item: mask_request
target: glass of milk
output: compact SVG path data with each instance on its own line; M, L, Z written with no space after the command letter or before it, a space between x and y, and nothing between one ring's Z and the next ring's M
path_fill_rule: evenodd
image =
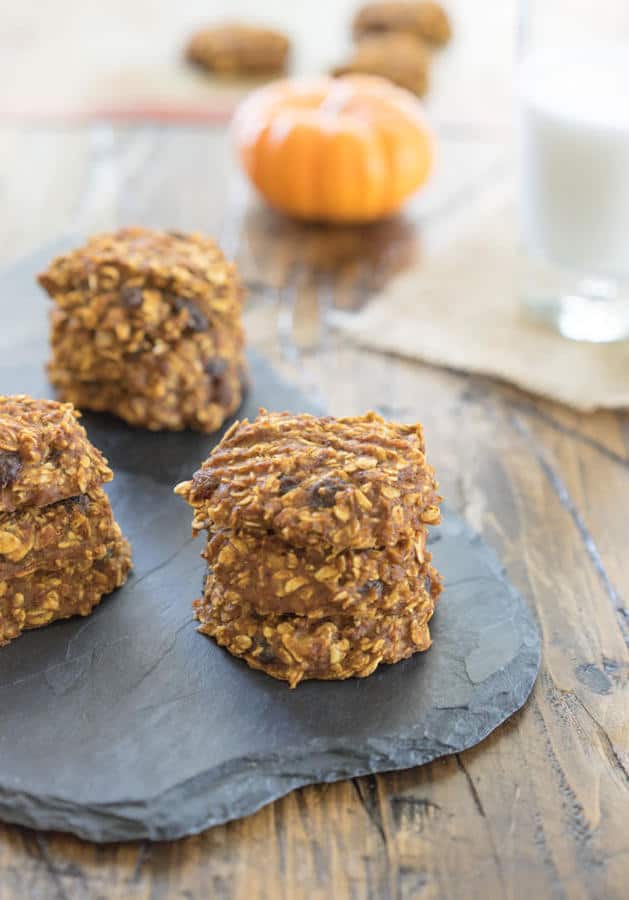
M521 231L524 251L523 296L528 307L554 325L567 338L599 342L629 338L629 0L530 0L522 3L516 76L519 113L520 190Z

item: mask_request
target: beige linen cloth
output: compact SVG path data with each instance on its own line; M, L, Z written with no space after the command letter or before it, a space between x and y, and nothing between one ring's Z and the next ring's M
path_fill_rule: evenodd
M435 255L398 276L364 310L356 314L335 313L333 325L361 346L467 372L479 373L510 382L527 391L560 401L586 413L599 408L629 407L629 343L591 344L563 339L548 326L531 318L522 308L517 294L519 259L511 200L495 205L463 230Z

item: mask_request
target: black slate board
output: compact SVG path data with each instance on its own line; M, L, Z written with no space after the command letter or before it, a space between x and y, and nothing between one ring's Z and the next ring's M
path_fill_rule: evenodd
M92 615L28 633L0 652L0 819L35 827L68 831L95 841L176 838L249 813L298 786L416 765L475 745L525 703L534 683L540 660L539 634L524 603L508 582L494 554L458 517L448 513L430 545L448 583L432 624L433 649L395 666L383 667L368 679L333 683L306 682L293 691L235 659L195 631L189 602L200 593L203 570L200 540L190 540L190 509L171 493L174 482L190 474L217 439L193 434L150 434L132 429L106 416L84 416L91 439L106 452L117 474L109 490L116 516L134 547L135 571L126 586L105 601ZM33 285L33 273L45 264L51 251L16 268L0 280L0 392L51 395L41 368L46 354L45 302ZM251 357L255 384L241 413L251 416L261 404L273 409L312 410L312 404L295 389L280 380L260 358Z

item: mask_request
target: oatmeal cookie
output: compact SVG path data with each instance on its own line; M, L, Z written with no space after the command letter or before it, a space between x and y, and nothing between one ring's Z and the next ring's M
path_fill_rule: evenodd
M425 548L427 526L439 523L439 497L433 470L426 461L422 426L390 424L374 413L348 419L261 411L258 419L235 423L192 479L174 488L194 509L193 532L208 529L208 540L203 554L209 565L202 598L193 604L200 629L247 663L295 686L304 678L339 679L370 674L382 662L395 662L430 646L429 624L442 584Z
M441 579L430 564L431 556L425 549L426 529L419 532L415 542L407 541L389 548L362 550L346 550L334 555L328 555L324 547L294 548L274 536L224 530L212 534L202 555L207 561L216 582L241 601L250 603L258 613L290 613L313 616L334 613L348 613L365 616L371 612L391 615L413 603L413 598L426 591L436 600L441 590Z
M287 37L278 31L236 23L220 25L200 30L194 34L187 45L185 53L187 60L210 72L221 76L275 74L282 73L285 69L290 49L290 43Z
M138 228L124 228L115 233L95 236L83 247L55 259L38 280L54 301L51 329L52 356L48 373L60 396L81 407L113 413L133 425L154 430L192 428L209 432L216 430L240 405L246 370L242 321L242 292L234 266L228 263L214 241L196 234L189 235Z
M80 408L112 413L132 425L152 430L182 430L187 428L207 432L216 431L240 406L247 381L247 370L243 360L209 356L203 352L202 342L195 337L181 340L171 352L160 355L142 352L123 365L113 363L100 380L86 380L82 371L78 374L52 362L48 369L50 379L60 397L70 401Z
M366 74L380 76L420 96L427 92L429 81L429 55L423 42L409 34L397 33L385 33L364 36L354 48L350 59L345 63L334 68L332 74L336 76L355 74Z
M81 494L112 479L113 475L101 453L89 442L85 430L78 422L79 414L71 405L48 400L39 400L23 395L0 396L0 514L27 506L40 507Z
M22 578L39 570L60 570L70 561L81 559L88 562L105 556L110 543L121 538L120 528L114 520L108 497L101 488L94 488L90 492L56 502L45 507L26 507L11 513L0 514L0 579Z
M433 470L425 458L422 426L390 424L373 412L359 417L336 418L261 411L258 418L235 423L194 476L174 489L194 508L193 530L224 528L255 533L270 532L297 548L323 544L335 550L393 546L405 539L412 540L421 526L439 523L439 497Z
M211 369L224 370L243 358L243 347L244 341L242 329L215 328L210 331L190 332L169 343L161 341L148 341L141 344L132 351L117 340L115 333L105 329L97 329L95 333L84 327L77 317L62 310L54 310L51 317L51 339L55 352L48 370L68 372L72 380L87 381L127 381L129 390L133 390L139 372L141 383L149 380L150 371L158 375L160 368L168 368L170 359L183 354L189 363L194 356L196 363L194 367L198 377L203 377L203 371L206 365Z
M168 343L192 332L202 332L223 325L231 329L234 323L240 324L243 293L234 265L227 262L218 245L212 240L199 234L187 234L134 227L92 237L86 245L56 258L38 280L58 308L74 316L79 324L90 331L115 335L116 341L129 352L146 349L157 341Z
M201 623L199 631L212 637L233 655L243 658L251 668L260 669L275 678L288 681L292 688L305 679L337 680L370 675L380 663L394 663L427 649L431 642L428 624L434 609L434 600L428 592L417 593L413 605L395 615L329 616L322 618L288 615L260 615L249 605L233 598L210 576L207 581L204 597L195 602L195 616Z
M71 405L19 395L0 398L0 645L12 640L24 630L76 614L86 615L102 596L123 583L131 565L130 548L113 517L109 500L100 486L114 477L104 457L93 447L78 420L78 414Z
M130 548L125 538L119 537L108 542L104 556L96 561L86 557L66 562L62 569L43 570L18 578L0 579L0 647L19 636L24 630L44 626L55 620L78 615L87 616L105 595L109 594L124 583L131 566Z
M451 38L451 25L446 12L439 4L425 0L402 0L402 2L375 2L364 5L358 12L353 23L353 31L355 38L360 39L366 34L394 32L408 33L435 46L445 45Z

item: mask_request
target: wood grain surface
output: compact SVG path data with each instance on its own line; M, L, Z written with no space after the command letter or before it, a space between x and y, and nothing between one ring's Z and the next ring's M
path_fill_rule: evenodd
M332 307L357 308L409 262L448 238L448 222L475 191L485 190L509 169L503 136L464 126L441 133L441 169L430 191L400 220L370 229L335 231L293 225L267 212L252 199L234 171L226 133L218 128L115 127L97 123L80 128L0 126L0 253L4 262L66 231L81 233L132 223L205 231L216 236L239 262L250 289L247 311L248 340L280 369L322 398L332 413L357 413L372 407L393 418L423 421L445 498L499 551L509 575L533 608L543 636L544 658L539 680L528 706L477 748L418 769L298 790L250 817L174 843L95 846L65 836L0 825L0 900L110 898L117 900L200 898L255 900L330 898L566 898L627 898L629 888L629 610L629 419L626 414L602 413L586 417L493 382L358 350L340 339L329 326L328 313ZM20 299L1 297L2 316Z

